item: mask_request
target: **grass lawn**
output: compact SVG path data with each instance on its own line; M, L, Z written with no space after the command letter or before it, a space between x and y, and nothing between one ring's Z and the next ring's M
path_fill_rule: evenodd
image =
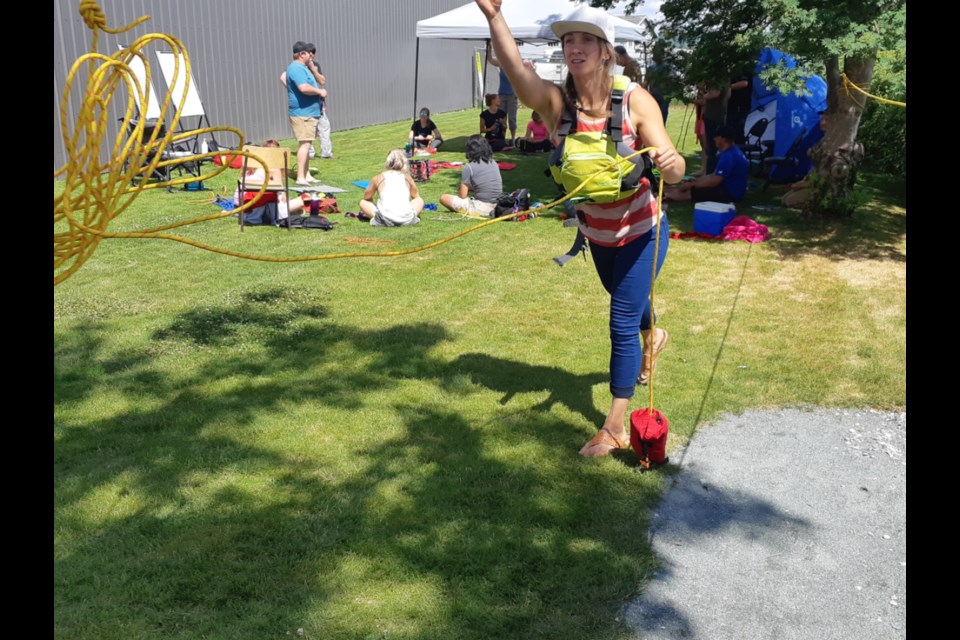
M574 235L552 211L529 221L498 223L414 255L275 264L230 258L164 240L105 239L85 266L54 290L55 637L62 639L199 638L232 640L297 637L321 639L612 639L630 636L617 617L621 604L638 593L658 563L646 541L650 515L671 472L640 473L627 454L586 461L576 451L595 431L608 407L607 298L588 259L557 268L550 258L567 250ZM906 221L904 183L863 174L871 202L851 219L830 224L804 221L793 211L769 207L780 192L752 189L738 210L769 226L771 241L759 244L674 240L656 290L660 322L672 335L656 371L656 405L670 419L672 451L720 414L777 406L904 408ZM252 227L241 234L233 217L185 227L182 235L213 245L267 256L300 256L411 248L441 239L476 224L452 214L426 211L415 228L379 229L339 215L333 232ZM322 181L348 189L338 197L342 211L355 211L362 191L349 183L377 174L389 149L404 143L409 121L332 134L337 161L314 160ZM204 200L235 187L235 170L208 181L211 192L146 191L110 228L134 230L218 211ZM507 153L496 156L520 165L503 173L505 190L526 186L544 203L556 197L541 156ZM447 141L435 160L462 161L464 140L477 129L477 110L434 115ZM421 186L427 203L457 188L458 171L442 170ZM684 136L683 108L673 107L669 131L696 168L692 124ZM673 230L692 230L692 205L673 204L668 211ZM521 133L530 112L520 111Z

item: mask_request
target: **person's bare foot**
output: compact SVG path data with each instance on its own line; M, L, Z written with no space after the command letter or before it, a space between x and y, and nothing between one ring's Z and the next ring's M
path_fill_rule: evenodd
M603 426L594 437L583 446L579 452L580 455L586 457L600 457L608 455L616 449L629 447L629 437L624 428L620 433L614 433Z

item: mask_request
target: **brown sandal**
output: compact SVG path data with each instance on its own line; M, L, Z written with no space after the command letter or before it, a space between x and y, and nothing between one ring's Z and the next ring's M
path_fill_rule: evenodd
M617 438L605 427L602 427L592 439L581 448L580 455L587 457L601 457L609 454L615 449L625 448L629 446L629 441L623 443ZM610 448L597 453L587 452L602 445Z

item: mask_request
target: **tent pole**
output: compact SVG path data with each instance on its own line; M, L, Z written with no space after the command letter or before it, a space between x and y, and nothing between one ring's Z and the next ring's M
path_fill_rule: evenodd
M486 95L486 84L488 73L489 58L491 50L491 40L486 38L486 42L484 64L482 80L480 108L483 109L485 105L484 99Z
M415 76L414 83L414 103L413 118L416 119L417 115L418 83L419 59L419 52L420 38L417 36L416 47Z

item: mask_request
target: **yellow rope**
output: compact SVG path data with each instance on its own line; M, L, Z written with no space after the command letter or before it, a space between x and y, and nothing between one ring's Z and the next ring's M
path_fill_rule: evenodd
M905 102L894 101L870 94L854 83L847 77L845 73L842 73L841 76L844 82L845 89L849 96L849 89L852 87L865 96L872 98L882 103L903 107L907 107Z
M664 184L662 177L659 181L658 198L658 211L660 214L656 224L654 253L653 257L652 266L651 285L649 297L650 301L650 312L651 322L650 329L651 343L650 350L651 366L648 381L648 398L649 410L652 415L654 408L654 368L652 365L654 355L654 346L656 338L656 319L654 303L654 294L657 275L657 263L659 254L660 234L662 215L662 200Z
M258 261L284 263L363 257L390 257L407 255L433 248L490 225L551 208L574 196L606 168L602 167L564 197L536 208L485 221L440 240L409 249L379 252L353 252L281 258L233 251L164 232L180 227L239 214L252 207L256 199L232 210L193 218L138 231L120 232L108 231L108 225L129 207L140 192L210 179L228 169L227 162L201 175L130 186L136 179L154 175L158 169L172 168L182 163L211 159L223 153L217 151L164 160L163 151L179 141L193 139L206 133L222 132L236 134L241 150L244 143L243 131L230 127L210 127L174 134L188 93L184 90L171 116L170 129L161 135L161 127L155 127L143 142L145 124L143 116L149 103L151 68L144 47L156 41L165 42L176 55L172 86L177 86L180 73L184 74L183 87L188 87L191 73L188 53L179 40L166 34L149 34L136 39L130 46L110 56L95 52L98 30L116 33L126 31L150 18L145 16L121 29L108 30L102 11L94 0L82 0L81 11L85 22L94 32L93 52L80 57L68 73L60 108L62 134L68 159L65 165L54 172L54 177L64 176L64 192L54 198L54 224L67 230L54 232L54 285L61 283L78 270L93 253L101 240L107 238L149 238L175 241L219 254ZM99 160L109 115L109 103L121 82L126 87L128 95L126 112L108 162ZM74 129L70 130L67 114L71 90L79 69L85 62L89 64L89 75ZM141 86L130 66L134 56L139 57L145 69L146 85ZM172 93L168 92L161 102L159 123L171 112ZM231 155L247 156L266 168L266 161L247 151L230 151ZM656 148L649 147L628 155L627 160ZM257 198L267 190L265 183L258 192Z

